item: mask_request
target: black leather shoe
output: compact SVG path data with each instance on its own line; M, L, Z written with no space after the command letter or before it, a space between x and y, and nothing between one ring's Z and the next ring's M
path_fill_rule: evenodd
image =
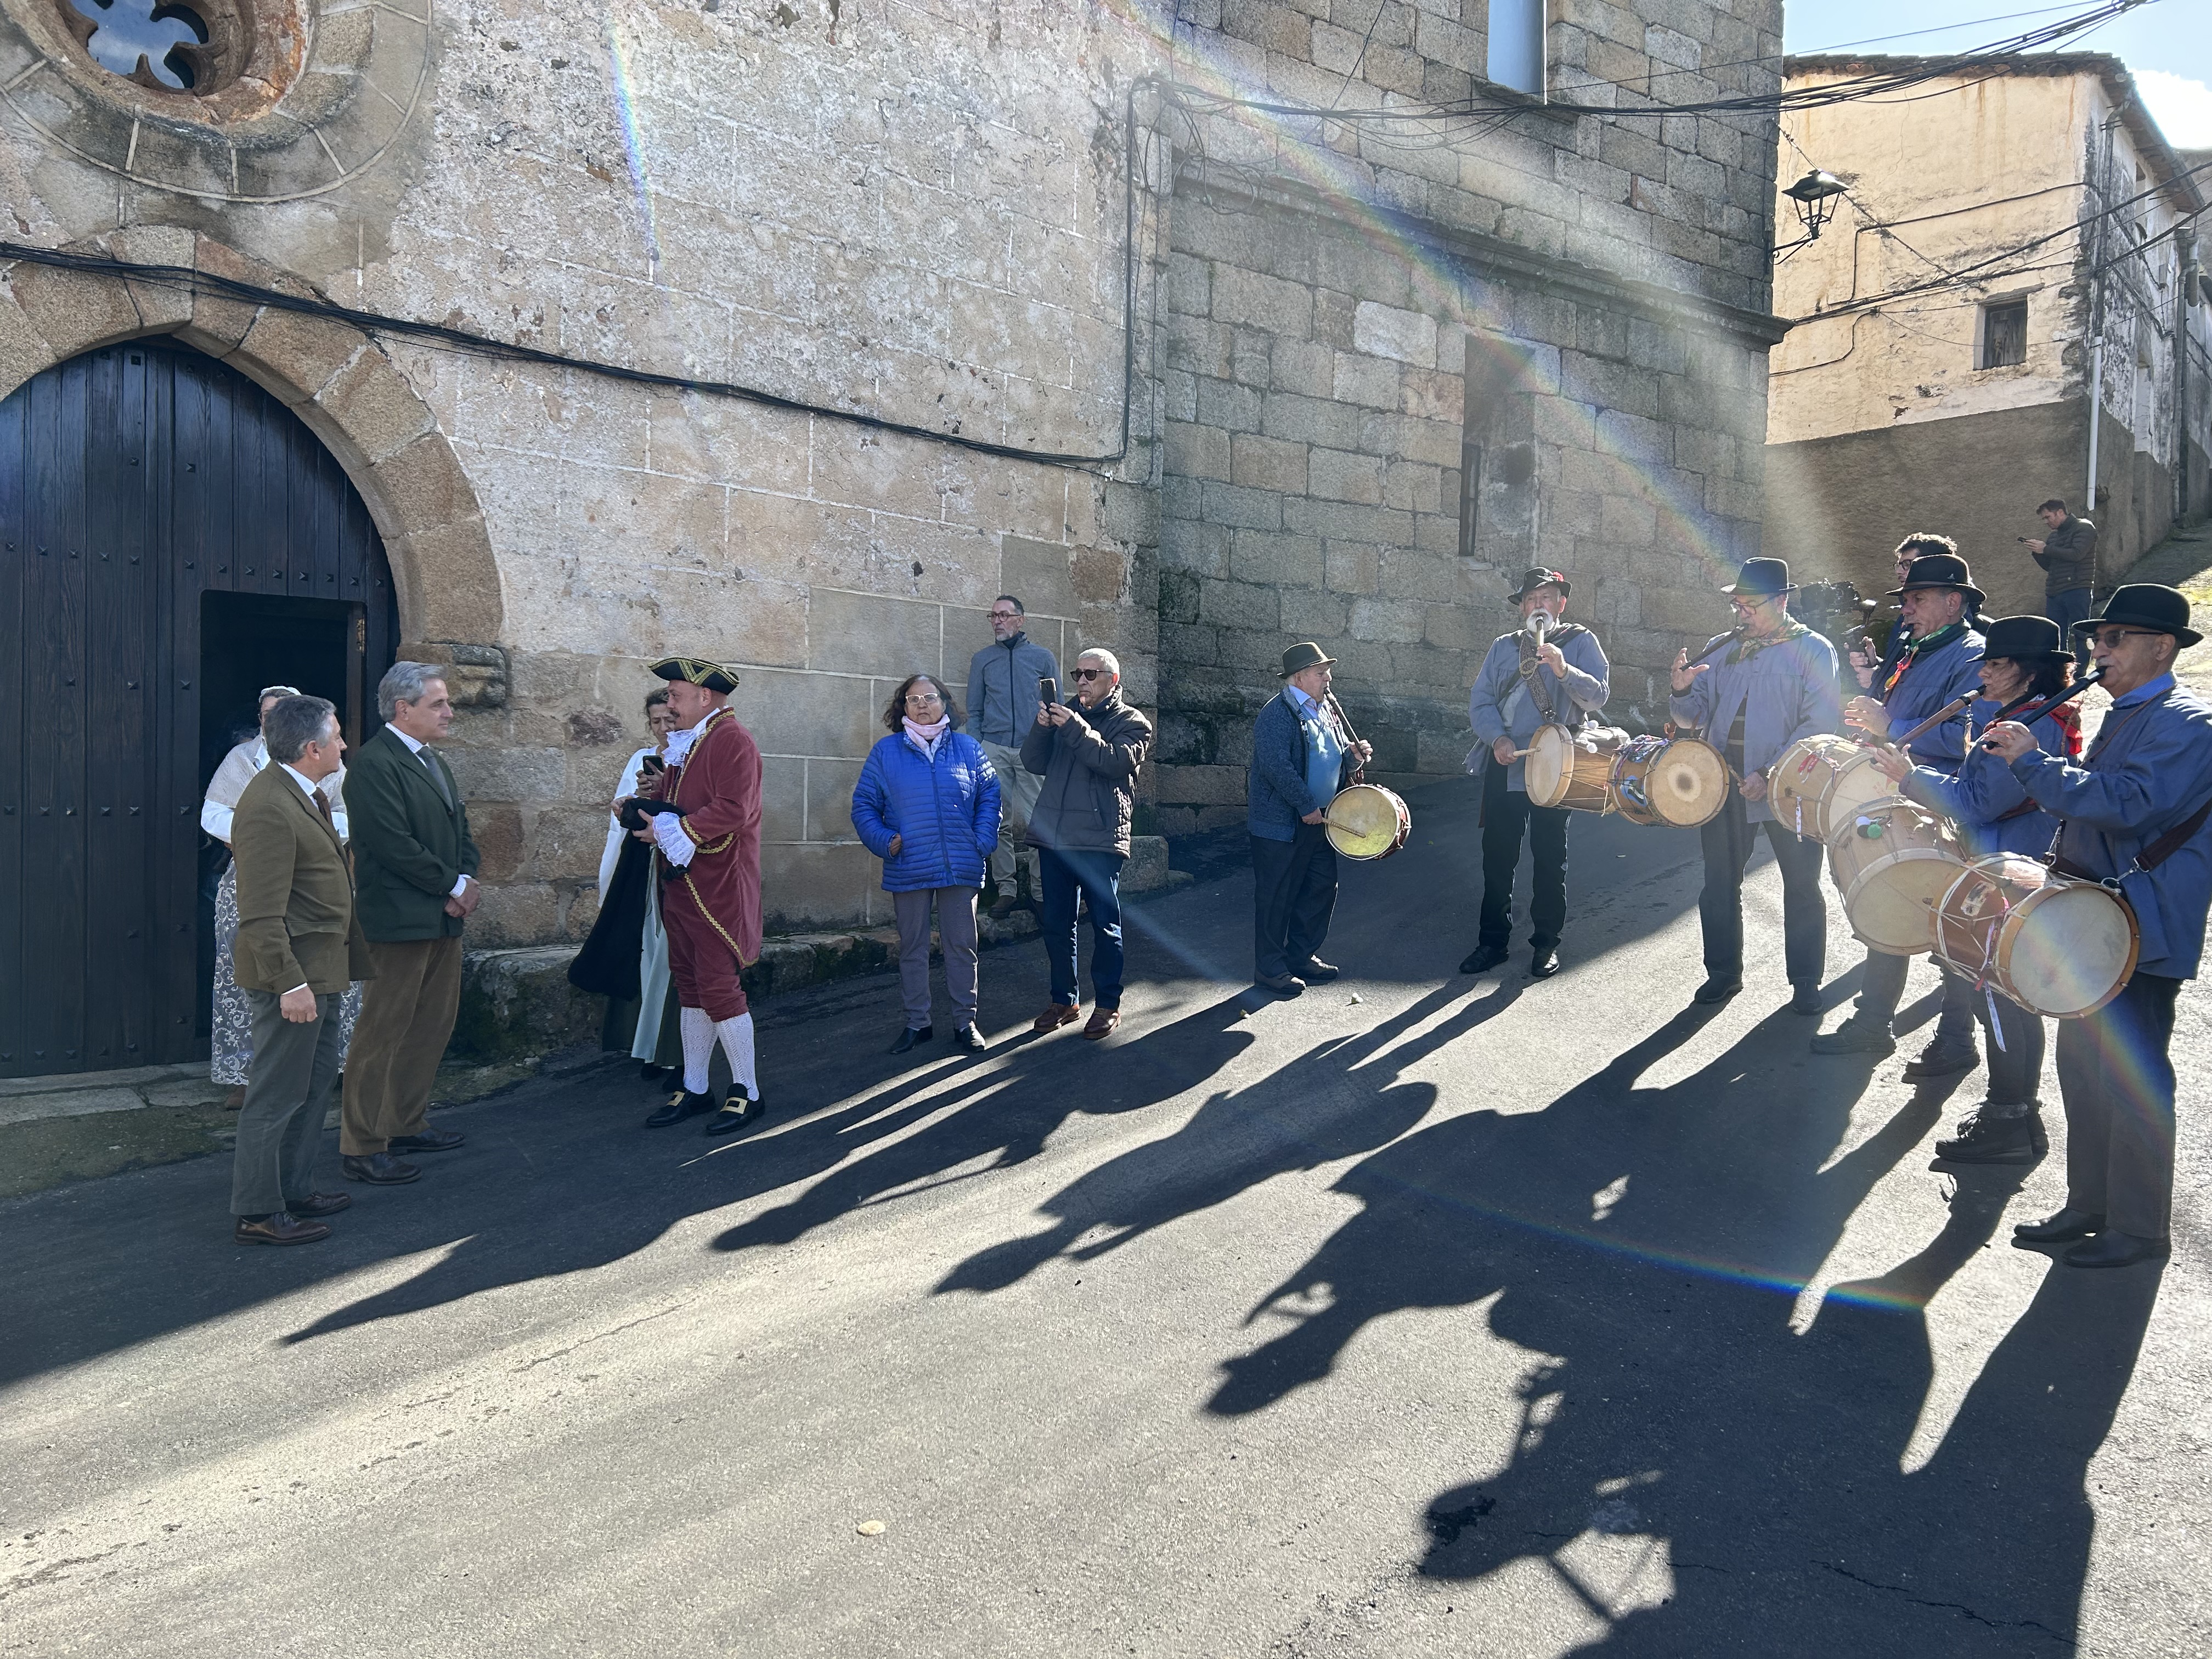
M2066 1251L2062 1258L2068 1266L2087 1268L2123 1267L2143 1261L2164 1258L2170 1249L2166 1240L2145 1238L2117 1231L2108 1231Z
M1820 987L1815 985L1793 987L1791 1000L1788 1005L1789 1012L1799 1015L1817 1018L1826 1011Z
M306 1244L329 1237L332 1230L320 1222L298 1220L288 1212L280 1211L254 1221L239 1217L234 1224L234 1239L236 1243L281 1245Z
M295 1218L310 1219L337 1212L349 1207L352 1201L350 1195L343 1193L314 1193L304 1199L287 1201L287 1212Z
M1956 1136L1939 1140L1935 1146L1937 1158L1954 1163L2026 1164L2034 1162L2041 1155L2035 1147L2034 1121L2030 1115L1993 1117L1979 1111L1961 1121Z
M1458 972L1464 974L1482 974L1504 964L1509 958L1509 950L1505 945L1480 945L1460 963Z
M933 1036L933 1027L926 1025L921 1028L908 1028L902 1030L900 1036L890 1048L889 1052L893 1054L901 1054L909 1052L921 1044L931 1041Z
M663 1106L649 1115L644 1123L647 1127L667 1127L693 1116L714 1110L714 1103L711 1094L678 1090Z
M1536 979L1546 979L1556 974L1560 967L1555 949L1549 947L1539 947L1533 951L1530 969L1531 976Z
M988 914L992 919L1002 921L1011 916L1020 906L1020 902L1016 893L1007 892L1000 895L988 908Z
M1972 1043L1952 1045L1938 1040L1931 1042L1904 1068L1903 1076L1906 1080L1924 1080L1969 1071L1979 1063L1978 1053Z
M387 1150L394 1152L417 1153L453 1150L465 1143L466 1137L463 1133L445 1130L426 1129L423 1133L392 1138L387 1143Z
M986 1051L988 1044L974 1024L959 1027L951 1041L951 1046L958 1049L979 1053Z
M1297 976L1303 979L1309 986L1333 981L1340 976L1340 969L1336 966L1324 963L1315 957L1310 957L1297 970Z
M418 1179L421 1172L418 1167L393 1157L386 1151L369 1155L349 1155L342 1158L343 1173L349 1180L380 1185L405 1184Z
M2098 1213L2069 1207L2063 1209L2040 1222L2017 1224L2013 1230L2015 1244L2027 1245L2066 1243L2084 1239L2104 1231L2106 1218Z
M713 1138L733 1133L765 1115L765 1104L760 1101L748 1101L741 1093L732 1092L727 1098L724 1105L708 1122L703 1132L706 1136Z
M1871 1054L1880 1059L1893 1053L1896 1046L1885 1021L1878 1022L1854 1014L1832 1033L1815 1034L1809 1042L1812 1053L1825 1054Z
M1255 978L1255 983L1283 998L1293 998L1302 994L1306 988L1305 981L1296 975L1285 974L1278 975L1260 975Z
M1693 1002L1709 1006L1724 1002L1741 992L1742 986L1741 977L1709 976L1693 993Z

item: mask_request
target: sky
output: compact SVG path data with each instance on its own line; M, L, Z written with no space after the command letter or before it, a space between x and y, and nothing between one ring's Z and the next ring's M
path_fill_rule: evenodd
M1849 46L1870 52L1924 55L1976 48L2094 7L2096 0L2047 7L2043 0L1785 0L1785 46L1793 54ZM2181 148L2212 148L2212 3L2205 0L2148 0L2148 3L2067 43L2065 49L2106 52L2122 58L2134 74L2142 96L2171 143Z

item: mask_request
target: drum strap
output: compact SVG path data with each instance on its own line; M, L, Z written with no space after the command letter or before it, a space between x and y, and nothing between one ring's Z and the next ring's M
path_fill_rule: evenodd
M2208 798L2186 820L2169 830L2136 855L2133 867L2136 871L2148 872L2164 862L2190 841L2204 824L2209 816L2212 816L2212 798Z

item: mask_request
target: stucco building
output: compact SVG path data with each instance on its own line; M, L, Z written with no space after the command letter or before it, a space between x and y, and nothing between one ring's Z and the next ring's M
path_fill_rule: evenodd
M1850 187L1823 234L1778 264L1774 308L1795 325L1771 357L1765 544L1810 574L1889 586L1889 549L1915 528L1953 533L1969 556L1997 615L2041 608L2042 574L2015 538L2043 535L2034 507L2056 495L2099 524L2100 570L2115 575L2161 537L2178 515L2207 510L2208 323L2193 229L2212 183L2166 143L2116 58L2051 52L1946 78L1909 101L1843 103L1784 117L1781 186L1817 166ZM1824 57L1787 60L1791 88L1816 87L1911 60ZM1782 198L1778 234L1791 234L1791 203ZM2094 459L2097 501L2085 506Z
M1758 544L1766 373L1778 0L1194 0L1068 4L1060 0L690 0L617 5L191 0L188 8L0 1L0 235L74 263L0 263L0 637L21 679L0 702L0 881L59 896L0 943L1 974L68 982L58 1005L0 1035L0 1073L131 1064L190 1051L198 789L256 685L286 677L333 696L364 735L375 674L397 653L449 662L464 711L451 746L487 855L475 946L574 940L588 927L607 793L642 724L643 662L678 649L741 665L737 707L767 754L766 910L785 927L880 918L874 865L852 836L846 801L892 683L917 668L960 681L994 593L1014 591L1064 662L1086 642L1110 646L1161 731L1143 826L1176 833L1240 816L1247 730L1286 641L1310 636L1340 657L1346 702L1393 772L1453 774L1467 746L1465 690L1524 562L1562 566L1620 665L1619 710L1655 715L1654 677L1680 642L1722 624L1717 582ZM93 985L91 964L144 934L144 984L119 1004ZM1744 106L1662 118L1609 109L1735 98Z

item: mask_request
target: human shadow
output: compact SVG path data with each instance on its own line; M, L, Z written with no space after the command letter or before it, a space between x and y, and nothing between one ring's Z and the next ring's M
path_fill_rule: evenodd
M1901 1473L1936 1371L1923 1309L1990 1238L2024 1170L1962 1170L1941 1233L1886 1274L1832 1287L1801 1334L1792 1312L1867 1194L1933 1127L1953 1084L1924 1089L1856 1145L1847 1141L1866 1068L1804 1063L1801 1024L1778 1015L1677 1084L1642 1088L1638 1080L1696 1030L1695 1010L1644 1040L1538 1113L1466 1113L1402 1138L1358 1164L1337 1183L1362 1209L1254 1310L1253 1323L1280 1326L1250 1352L1226 1360L1211 1411L1253 1413L1323 1380L1361 1329L1398 1311L1483 1305L1491 1334L1532 1355L1512 1395L1520 1419L1502 1466L1478 1468L1427 1505L1422 1576L1466 1583L1468 1599L1553 1594L1607 1651L1702 1656L1722 1652L2035 1653L2071 1645L2091 1528L2081 1477L2124 1393L2156 1288L2149 1270L2098 1277L2057 1268L1985 1365L1926 1468Z

